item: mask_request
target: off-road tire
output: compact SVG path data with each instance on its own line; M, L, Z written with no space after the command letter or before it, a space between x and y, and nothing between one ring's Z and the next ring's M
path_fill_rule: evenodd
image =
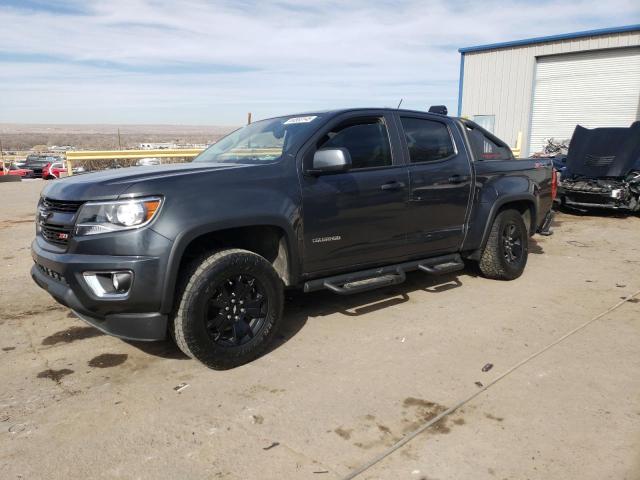
M521 276L527 263L528 253L528 242L529 238L526 226L520 213L515 210L510 209L501 211L494 220L489 236L478 265L482 275L488 278L502 280L513 280ZM503 234L506 228L511 225L515 226L519 234L522 241L522 252L517 261L513 262L509 262L506 257L505 247L503 243Z
M238 249L227 249L207 254L192 262L183 273L178 286L178 292L175 309L171 319L170 332L180 350L190 357L198 360L210 368L218 370L230 369L252 361L264 353L277 334L281 321L284 298L282 281L271 264L261 256L249 251ZM202 310L212 286L233 275L248 275L258 280L263 288L267 297L267 312L260 330L245 345L221 346L214 341L208 332Z

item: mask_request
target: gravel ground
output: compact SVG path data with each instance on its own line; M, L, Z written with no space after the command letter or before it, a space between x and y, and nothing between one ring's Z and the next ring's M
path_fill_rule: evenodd
M276 349L251 364L227 372L213 372L186 358L170 343L134 343L106 336L84 324L33 284L29 276L33 218L42 181L0 184L0 246L0 469L2 478L44 478L341 479L440 413L477 392L522 361L620 302L620 306L523 364L356 478L371 479L640 479L640 296L621 302L640 289L640 218L600 214L593 216L558 214L553 237L535 237L525 275L514 282L489 281L469 271L437 278L414 272L403 285L345 298L326 293L288 293L285 329Z

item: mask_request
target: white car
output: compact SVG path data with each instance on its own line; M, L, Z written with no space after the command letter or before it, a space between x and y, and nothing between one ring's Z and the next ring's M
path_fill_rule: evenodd
M149 157L147 158L143 158L138 160L136 163L137 166L146 166L159 165L162 163L160 158L153 157Z

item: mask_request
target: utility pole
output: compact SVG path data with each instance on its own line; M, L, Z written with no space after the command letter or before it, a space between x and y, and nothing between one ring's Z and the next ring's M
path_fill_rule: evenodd
M247 121L247 125L250 124L251 124L252 118L252 113L250 112L248 112Z
M122 150L121 139L120 133L120 129L118 128L117 132L118 136L118 140L119 150Z
M0 166L2 169L3 174L7 174L9 172L5 172L5 168L4 157L2 142L1 137L0 140Z

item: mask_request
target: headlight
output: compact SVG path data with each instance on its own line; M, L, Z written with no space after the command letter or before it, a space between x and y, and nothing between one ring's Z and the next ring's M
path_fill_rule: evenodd
M160 208L162 201L161 197L147 197L124 200L104 202L88 202L82 205L77 217L74 234L78 236L98 234L139 228L149 223L156 215Z

